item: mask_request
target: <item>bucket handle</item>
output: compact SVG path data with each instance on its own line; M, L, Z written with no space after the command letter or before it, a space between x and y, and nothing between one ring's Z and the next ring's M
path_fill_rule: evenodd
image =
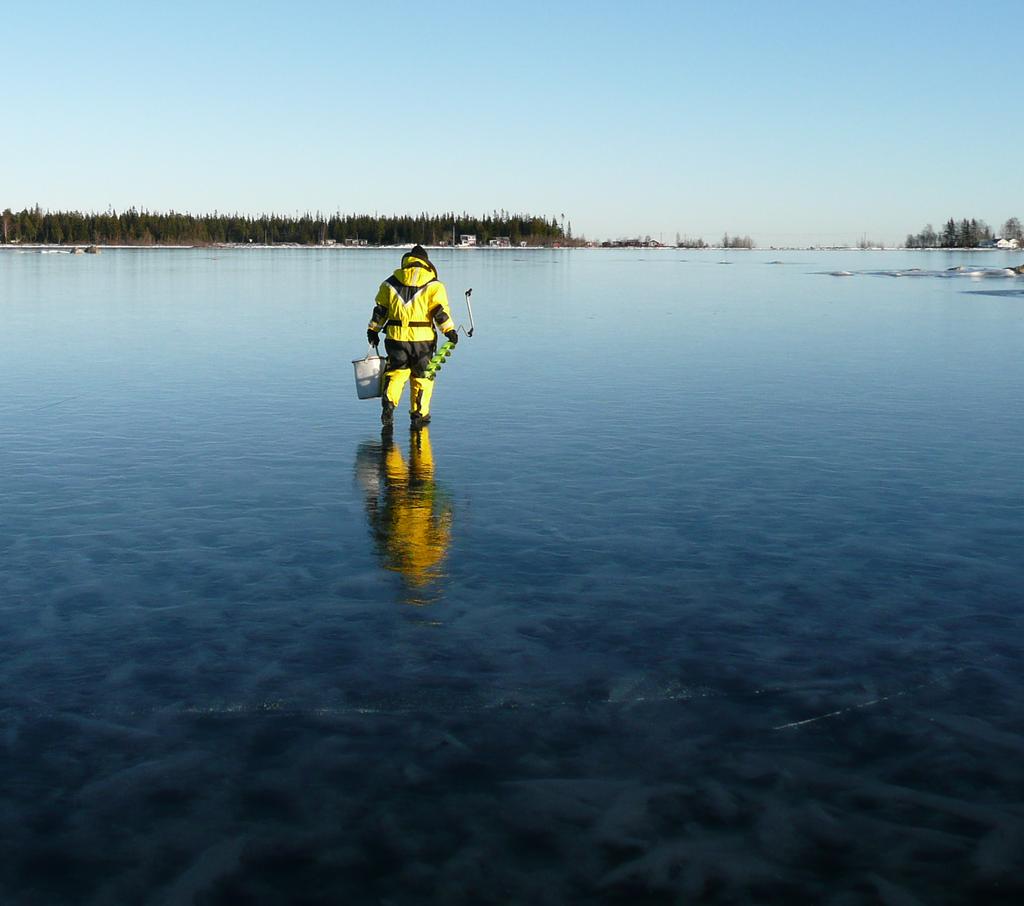
M378 348L372 344L368 344L368 349L366 354L364 357L364 361L369 359L371 356L376 354L379 358Z

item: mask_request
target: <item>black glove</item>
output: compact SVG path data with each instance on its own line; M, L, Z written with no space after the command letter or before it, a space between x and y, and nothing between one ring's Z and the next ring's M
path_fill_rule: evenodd
M453 346L457 344L459 339L457 330L453 329L446 332L445 333L446 338L450 341Z
M371 329L367 329L367 337L369 344L376 348L379 346L379 332L375 331Z

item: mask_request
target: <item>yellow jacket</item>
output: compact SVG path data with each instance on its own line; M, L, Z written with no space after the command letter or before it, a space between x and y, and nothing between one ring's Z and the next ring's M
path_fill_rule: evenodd
M393 340L408 342L429 342L435 339L434 323L442 333L456 329L451 316L445 285L437 279L436 268L427 260L408 253L402 257L402 266L390 277L382 283L376 297L372 316L368 326L372 332L386 328L386 336Z

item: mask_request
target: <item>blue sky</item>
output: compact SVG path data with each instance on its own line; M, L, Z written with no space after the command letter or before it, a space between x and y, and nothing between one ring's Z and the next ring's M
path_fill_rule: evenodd
M155 210L416 212L512 210L566 216L576 233L599 239L642 234L665 238L749 234L760 244L850 243L864 237L896 243L928 222L973 215L997 227L1012 215L1024 219L1018 6L999 0L970 8L961 2L671 2L344 3L97 3L8 4L0 20L0 43L6 76L0 156L0 206L98 210L136 206Z

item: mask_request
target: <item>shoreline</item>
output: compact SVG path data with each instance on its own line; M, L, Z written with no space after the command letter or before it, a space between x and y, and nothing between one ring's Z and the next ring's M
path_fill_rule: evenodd
M1024 253L1024 249L1008 249L969 247L931 248L874 247L866 249L853 246L767 246L750 249L715 246L692 248L669 246L538 246L516 247L423 245L432 250L503 252L570 251L600 251L714 253L805 252L854 252L963 253ZM292 250L361 252L365 251L410 249L415 243L392 245L367 246L290 244L225 243L181 245L177 244L152 244L146 245L90 243L72 244L0 243L0 251L31 253L51 252L71 254L91 248L101 250L160 251L204 250Z

